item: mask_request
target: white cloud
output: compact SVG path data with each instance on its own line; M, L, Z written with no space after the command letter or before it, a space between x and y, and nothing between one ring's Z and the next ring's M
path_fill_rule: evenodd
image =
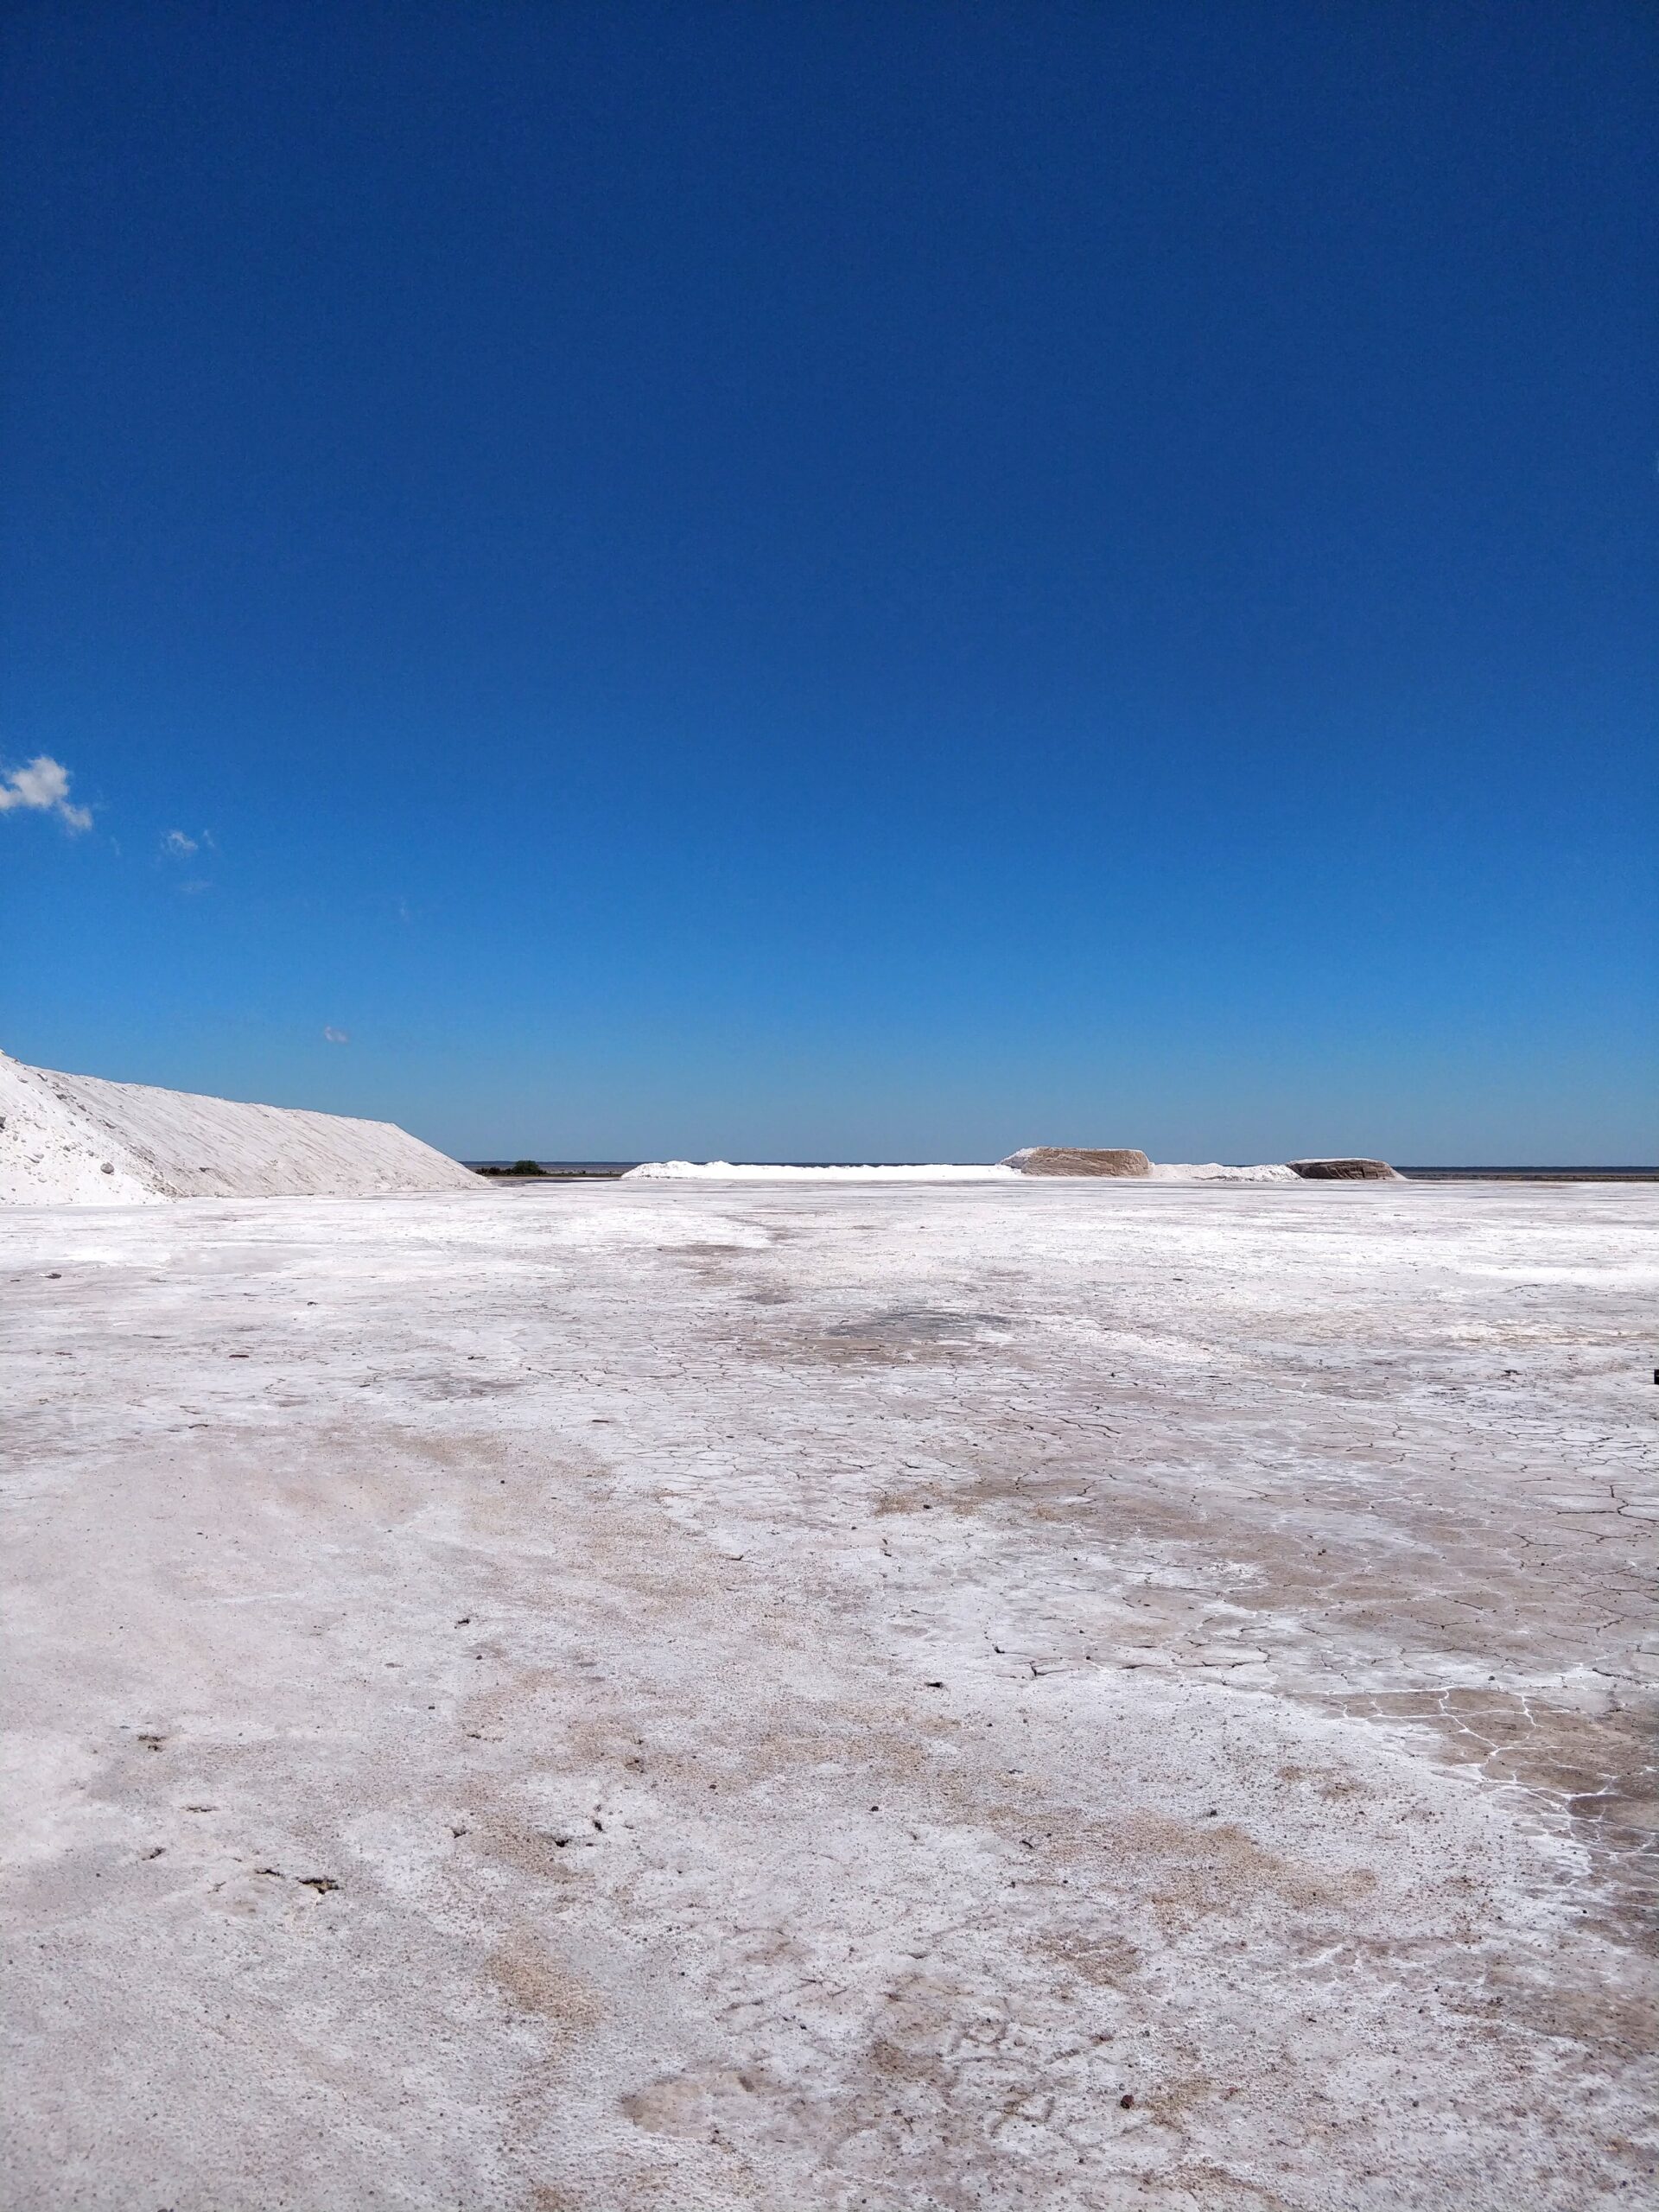
M174 829L166 832L161 842L163 852L170 855L183 857L194 854L199 849L198 841L190 837L181 830Z
M82 831L91 828L92 817L88 809L73 804L68 800L69 771L50 756L39 755L18 770L0 772L0 813L21 809L55 812L71 830Z
M325 1026L322 1033L325 1040L334 1044L349 1044L349 1033L332 1026Z

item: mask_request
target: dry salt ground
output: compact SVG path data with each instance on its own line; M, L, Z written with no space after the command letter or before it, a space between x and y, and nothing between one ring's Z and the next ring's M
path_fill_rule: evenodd
M1267 2212L1588 2207L1654 2201L1653 1974L1637 1917L1656 1807L1649 1758L1659 1192L1648 1188L983 1182L927 1187L683 1180L385 1198L14 1208L0 1222L8 1378L5 2202L22 2208L579 2212Z

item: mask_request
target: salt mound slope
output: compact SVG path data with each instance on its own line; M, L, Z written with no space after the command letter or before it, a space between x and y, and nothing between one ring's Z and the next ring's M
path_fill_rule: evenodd
M31 1068L0 1053L0 1204L129 1204L158 1202L183 1197L354 1196L484 1188L469 1170L391 1123L244 1103Z

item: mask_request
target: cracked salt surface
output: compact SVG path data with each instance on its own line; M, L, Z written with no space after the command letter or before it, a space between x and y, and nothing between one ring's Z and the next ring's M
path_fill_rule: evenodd
M1600 1186L1027 1185L733 1187L695 1181L410 1199L16 1211L3 1226L13 1427L7 1491L9 2186L18 2205L242 2207L928 2208L1571 2208L1652 2188L1652 1976L1635 1916L1651 1863L1655 1463L1650 1301L1659 1192Z

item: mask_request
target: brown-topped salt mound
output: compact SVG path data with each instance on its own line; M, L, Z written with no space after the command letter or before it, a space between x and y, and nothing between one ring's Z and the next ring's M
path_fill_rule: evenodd
M1015 1152L1001 1164L1029 1176L1147 1177L1151 1173L1151 1163L1146 1153L1134 1148L1100 1149L1050 1147L1029 1147Z
M143 1204L188 1197L362 1196L485 1188L469 1170L393 1124L306 1110L266 1106L31 1068L0 1052L0 1205Z
M1330 1158L1296 1160L1287 1163L1293 1173L1302 1179L1372 1180L1403 1179L1389 1164L1380 1160L1363 1158Z

